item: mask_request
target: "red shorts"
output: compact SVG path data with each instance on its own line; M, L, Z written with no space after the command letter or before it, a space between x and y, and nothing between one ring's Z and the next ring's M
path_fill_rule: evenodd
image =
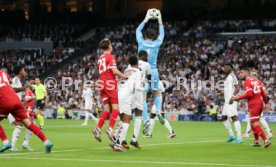
M103 101L104 106L106 104L118 104L118 92L117 83L116 81L110 82L102 80L98 86L98 87L100 90L100 94Z
M27 112L26 111L23 105L17 95L14 93L15 94L4 95L0 95L0 117L5 117L5 118L10 114L13 116L16 121L21 121L27 118L28 118Z
M260 119L261 114L263 109L263 106L261 105L258 105L254 106L250 106L249 109L249 118L251 123L254 123L259 121Z

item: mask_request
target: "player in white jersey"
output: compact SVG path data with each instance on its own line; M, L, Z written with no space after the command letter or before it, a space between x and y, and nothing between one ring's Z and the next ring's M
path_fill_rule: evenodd
M126 136L131 118L132 114L132 110L133 104L134 103L133 96L134 96L136 91L141 89L142 79L142 73L138 66L138 58L135 56L133 56L128 59L128 61L130 65L131 66L127 68L124 73L128 75L128 79L124 80L121 80L121 81L118 87L119 108L120 116L119 130L116 133L115 141L116 143L113 142L109 145L116 151L122 151L124 147L128 149L129 147L126 142Z
M260 118L260 122L264 128L266 132L269 139L272 139L273 136L272 131L269 126L267 122L264 117L263 112L262 113ZM248 138L249 138L251 130L250 120L248 114L246 115L247 125L247 126L245 134L244 133L243 137ZM257 70L256 69L252 69L250 73L250 75L254 78L258 79L259 75ZM265 85L264 87L263 85L263 90L267 91L266 90Z
M155 122L155 118L157 115L159 120L161 120L160 123L165 126L168 131L169 131L170 135L169 134L168 138L174 138L176 135L176 133L175 133L167 119L165 119L164 110L165 102L165 89L163 84L162 81L159 81L159 90L161 93L162 110L161 111L162 117L160 117L158 116L159 114L157 110L156 109L155 105L152 106L152 108L149 122L148 123L149 125L145 127L148 127L145 137L150 138L152 138L152 134ZM163 120L160 119L164 118Z
M92 110L93 112L94 101L92 89L85 83L83 84L82 97L84 101L85 118L85 120L83 124L81 125L83 126L87 126L89 118L90 117L97 122L98 122L98 119L93 115Z
M34 84L34 82L33 80L22 86L22 81L26 78L27 74L23 66L16 66L13 71L14 71L15 76L12 80L12 86L14 90L17 94L20 100L22 100L23 92L27 87L31 87L32 84ZM12 148L9 150L14 151L20 151L16 148L16 144L21 132L23 126L21 122L15 120L13 116L10 113L8 116L8 119L10 123L15 125L15 128L12 134L12 144L11 142ZM26 145L22 145L23 148L25 149L32 150L30 146ZM26 132L26 136L24 137L29 137L31 133L30 132Z
M229 135L228 139L225 141L228 142L234 141L237 143L243 143L243 140L241 136L241 127L240 123L238 119L237 102L234 102L234 103L230 105L229 102L232 97L236 95L239 91L238 85L238 81L233 70L233 68L231 64L225 64L224 67L224 71L227 76L226 80L224 82L224 96L225 102L224 100L224 105L222 113L222 120L224 125L228 131ZM232 130L232 128L229 119L231 118L234 124L236 132L237 132L237 139L235 136Z

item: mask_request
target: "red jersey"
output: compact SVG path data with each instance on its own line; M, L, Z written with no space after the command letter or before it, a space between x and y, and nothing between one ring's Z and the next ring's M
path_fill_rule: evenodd
M26 102L26 108L29 108L27 107L33 108L34 106L34 98L32 97L35 97L33 91L31 90L29 90L25 92L25 99L31 98L33 98L27 101Z
M109 53L106 52L102 55L101 55L98 61L98 66L100 77L101 80L105 82L109 80L112 80L116 82L116 80L115 76L112 71L111 68L117 68L116 63L116 61L115 56L114 56Z
M267 103L266 94L263 88L264 86L264 85L260 80L253 78L247 78L245 81L244 85L244 89L246 92L246 94L239 98L242 99L248 99L248 107L251 108L257 106L263 106L263 100L266 104Z
M11 86L10 85L10 79L9 75L5 72L6 71L0 70L0 93L4 95L8 95L12 93L12 94L15 93L15 92Z

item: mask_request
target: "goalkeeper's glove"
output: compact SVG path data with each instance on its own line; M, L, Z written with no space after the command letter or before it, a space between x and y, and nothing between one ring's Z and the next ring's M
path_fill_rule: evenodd
M151 10L150 8L147 12L147 13L145 17L144 22L147 23L151 18L150 14Z
M161 26L162 22L162 18L160 10L158 10L158 15L157 20L158 18L158 22Z

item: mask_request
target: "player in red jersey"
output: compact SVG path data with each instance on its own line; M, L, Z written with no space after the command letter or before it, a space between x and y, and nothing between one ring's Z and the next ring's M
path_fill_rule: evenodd
M268 102L266 94L263 88L263 83L257 79L255 78L250 77L250 69L245 66L240 68L240 75L241 79L245 80L244 86L244 90L245 92L243 95L232 97L229 103L232 104L234 100L235 101L246 99L248 100L248 105L249 117L251 125L251 128L253 131L255 139L253 146L257 146L256 147L260 146L259 141L259 135L264 141L264 148L268 148L271 144L271 143L268 138L267 138L260 125L260 117L263 110L264 109L263 102L265 103L265 109L268 105Z
M127 78L129 77L122 73L117 69L115 55L114 57L111 53L113 49L111 43L109 39L103 39L100 43L100 47L104 52L99 58L98 63L98 67L100 78L100 82L97 86L100 90L100 94L103 101L104 106L104 110L101 115L98 124L96 128L92 131L95 138L100 142L101 142L101 135L100 131L105 122L109 117L110 119L109 127L104 131L112 142L113 137L113 133L112 132L117 118L119 114L118 101L118 91L117 86L116 75L120 76L122 78Z
M16 121L18 121L22 122L25 127L31 131L42 140L45 146L45 153L50 153L53 146L52 142L47 139L47 138L39 127L34 124L29 118L25 109L19 98L13 89L10 85L10 78L7 73L2 70L0 70L0 120L7 117L10 113L14 117ZM0 152L3 152L8 149L11 148L11 144L7 138L3 128L0 124L0 139L2 140L3 144L1 148L0 147Z
M25 106L27 113L27 114L31 120L32 121L35 123L34 120L35 113L33 111L34 106L34 102L35 96L33 92L30 88L29 86L27 89L26 87L25 96ZM32 150L33 150L29 145L29 141L32 135L32 132L29 130L26 131L26 132L22 146L23 149Z

